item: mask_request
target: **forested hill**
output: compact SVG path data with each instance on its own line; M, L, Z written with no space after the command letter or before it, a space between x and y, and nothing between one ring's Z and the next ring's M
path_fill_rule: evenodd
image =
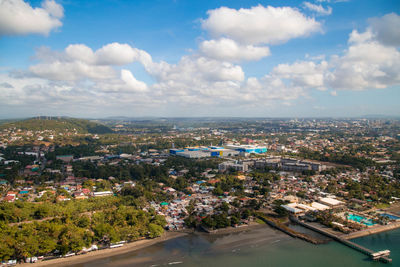
M52 117L37 117L13 122L11 122L0 125L0 129L17 127L17 129L26 130L38 131L45 130L57 130L55 131L75 130L80 133L86 133L99 134L112 133L113 131L112 129L104 125L87 120L83 119L68 118Z

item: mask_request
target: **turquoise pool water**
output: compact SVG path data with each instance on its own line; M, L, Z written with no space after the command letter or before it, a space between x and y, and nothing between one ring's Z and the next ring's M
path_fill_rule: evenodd
M349 214L347 218L350 220L369 226L375 225L377 223L375 223L370 219L365 218L365 217L353 214Z

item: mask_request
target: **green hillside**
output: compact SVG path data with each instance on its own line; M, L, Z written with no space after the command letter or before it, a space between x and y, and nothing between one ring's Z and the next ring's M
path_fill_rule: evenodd
M63 131L67 129L71 131L75 129L78 133L87 133L98 134L113 133L112 129L104 125L87 120L83 119L68 118L50 117L31 118L23 120L6 123L0 125L0 128L8 128L15 127L22 130L30 130L34 131L47 130L54 130Z

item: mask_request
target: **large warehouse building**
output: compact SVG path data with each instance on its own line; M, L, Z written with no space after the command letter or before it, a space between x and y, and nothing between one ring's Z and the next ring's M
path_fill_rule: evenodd
M229 145L225 147L210 146L208 147L191 147L183 149L170 149L170 154L190 158L216 157L228 157L242 155L256 153L254 154L259 154L267 152L267 148L260 146L238 145Z

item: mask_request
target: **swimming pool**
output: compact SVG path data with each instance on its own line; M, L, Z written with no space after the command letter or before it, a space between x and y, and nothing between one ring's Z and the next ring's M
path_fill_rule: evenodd
M367 226L371 226L377 224L375 223L370 219L365 218L365 217L353 214L349 214L347 217L347 219L351 220L355 222L361 223Z
M383 213L379 215L385 217L386 217L392 220L396 220L400 219L400 217L392 215L392 214Z

